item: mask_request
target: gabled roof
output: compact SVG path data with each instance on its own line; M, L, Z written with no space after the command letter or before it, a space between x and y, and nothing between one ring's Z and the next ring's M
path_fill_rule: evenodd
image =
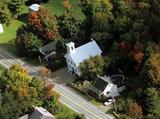
M29 6L29 10L30 9L34 11L38 11L40 6L39 4L31 4L33 5Z
M35 107L35 111L30 115L29 119L46 119L50 118L51 119L55 119L55 117L45 109L42 107Z
M74 63L78 66L79 64L80 63L84 61L86 59L87 59L92 56L93 57L97 55L102 53L101 49L99 47L95 41L94 40L81 46L76 48L75 51L76 49L75 53L68 53L64 56L66 57L67 55L71 57Z
M54 41L40 48L39 49L40 52L44 55L50 54L50 53L55 51L56 49L56 42Z
M92 87L90 87L90 90L97 94L98 95L105 90L105 89L110 82L107 78L106 80L106 77L104 77L98 76L94 83Z

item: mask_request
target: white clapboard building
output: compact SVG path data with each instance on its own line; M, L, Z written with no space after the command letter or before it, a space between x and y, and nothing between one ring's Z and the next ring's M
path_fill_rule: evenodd
M85 60L91 57L93 57L99 55L101 56L102 51L101 50L97 44L93 39L92 41L76 48L75 47L75 43L71 42L66 44L67 48L67 52L64 57L66 58L67 65L68 67L68 71L72 73L73 74L77 74L79 77L81 74L81 73L79 69L79 64Z

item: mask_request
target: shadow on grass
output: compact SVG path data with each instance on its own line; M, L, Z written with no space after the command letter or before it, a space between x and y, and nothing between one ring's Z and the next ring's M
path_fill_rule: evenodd
M38 59L39 58L33 58L35 59L28 57L24 56L20 54L19 49L16 48L15 39L12 39L12 40L6 43L4 43L0 44L0 48L1 47L6 50L10 53L16 57L21 59L28 64L35 66L37 66L41 65Z
M18 20L26 24L27 22L28 13L24 13L18 17Z

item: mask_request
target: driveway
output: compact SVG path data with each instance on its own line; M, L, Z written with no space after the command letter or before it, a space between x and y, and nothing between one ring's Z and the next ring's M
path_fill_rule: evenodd
M73 76L68 74L67 71L67 67L63 67L65 68L62 68L53 72L52 71L51 78L50 79L56 83L62 85L64 85L68 83L73 81L74 77Z

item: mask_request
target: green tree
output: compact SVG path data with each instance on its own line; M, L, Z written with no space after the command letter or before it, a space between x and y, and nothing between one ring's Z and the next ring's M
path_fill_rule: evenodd
M25 0L8 0L8 7L13 17L16 18L22 13L23 8L25 5Z
M124 33L128 31L130 29L131 23L131 19L128 17L124 16L122 17L118 16L114 21L114 26L113 24L114 29L113 27L114 31L114 34L119 36L119 35Z
M147 114L146 118L149 119L155 119L160 118L160 99L159 92L154 88L147 88L145 93L146 95L145 99L145 103Z
M43 44L42 40L38 38L39 37L32 32L30 31L29 30L26 26L21 26L17 31L16 44L22 54L26 54L32 56L37 56L37 55L39 51L39 47L40 49L43 45Z
M64 38L69 38L75 35L79 32L81 23L81 21L77 16L72 13L67 13L69 14L64 14L58 17L58 22L60 35Z
M151 54L151 55L146 62L143 69L143 75L145 76L145 80L146 79L148 84L153 86L155 87L159 87L160 81L160 54L158 53L154 54Z
M7 6L7 2L2 0L0 2L0 23L9 25L11 20L11 15L9 10Z
M113 13L115 17L120 16L126 16L130 11L130 6L126 4L127 3L123 0L112 0L111 3L112 1L113 9Z
M51 68L56 69L58 69L65 66L66 64L66 58L65 60L64 56L67 51L66 46L64 40L65 39L59 39L59 41L58 39L55 47L56 47L55 53L57 53L52 57L52 61L51 64L49 64Z
M146 44L145 49L145 54L146 58L149 58L152 54L156 54L160 52L160 48L156 43L152 41L148 41Z
M112 34L110 34L107 32L95 32L97 33L92 33L91 36L91 38L95 39L99 46L103 51L104 52L109 52L112 46L114 41L113 38Z
M112 19L111 17L110 17L105 13L98 12L94 14L92 18L93 23L92 28L92 32L100 32L109 31L111 27L110 21L111 23Z
M81 62L79 67L82 74L82 77L84 77L84 79L91 80L96 79L94 78L98 75L102 75L103 74L104 62L103 58L100 56L96 56L94 57L89 57L91 58L84 60L82 63Z
M34 54L36 54L40 51L38 49L42 47L43 45L42 40L40 39L34 34L30 32L27 37L26 46L26 48L28 52Z
M94 0L80 0L82 11L86 18L84 22L84 28L86 31L86 36L89 36L90 35L93 22L92 20L94 19L92 19L94 12L94 5L93 7L94 3Z
M1 93L3 98L1 106L7 108L4 112L0 109L2 117L5 116L2 114L6 114L9 115L9 119L13 117L17 118L16 117L23 113L27 113L31 111L33 105L36 106L42 106L44 99L44 88L44 83L42 80L33 78L29 76L28 71L20 66L21 65L13 65L10 69L3 72L0 77L0 88L2 92ZM34 83L36 79L36 84L33 84L33 81ZM35 85L38 84L40 85Z

